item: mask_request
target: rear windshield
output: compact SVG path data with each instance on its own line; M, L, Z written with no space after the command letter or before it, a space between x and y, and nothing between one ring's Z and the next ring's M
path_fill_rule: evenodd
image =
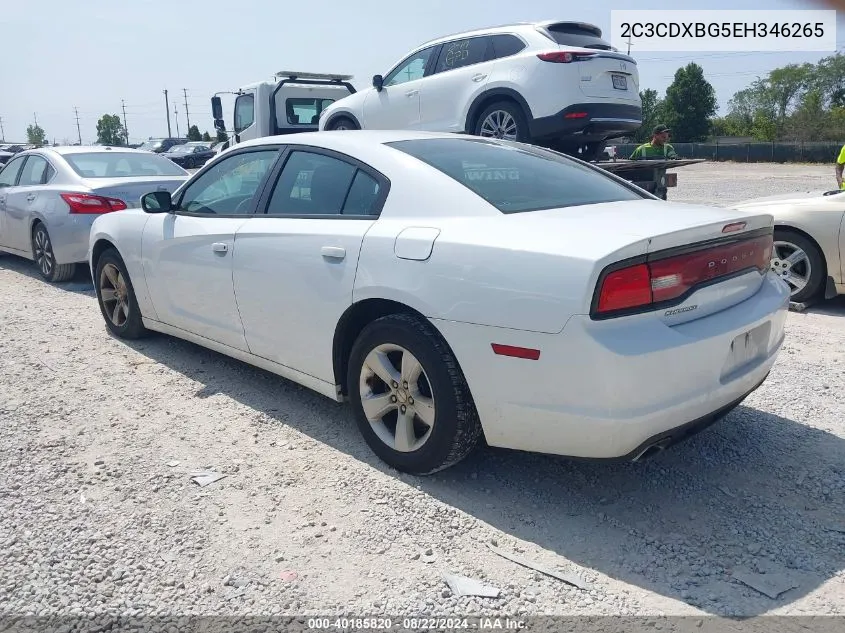
M527 146L506 144L477 138L445 138L401 141L387 144L432 166L470 189L505 214L571 206L644 199L646 195L616 181L601 171L560 155Z
M546 27L554 39L559 45L584 48L591 48L603 50L612 50L611 45L599 37L592 31L576 25L564 24L556 24Z
M80 177L91 178L134 177L157 176L183 176L187 173L176 164L165 157L154 154L118 152L99 152L95 153L85 153L65 154L64 159Z

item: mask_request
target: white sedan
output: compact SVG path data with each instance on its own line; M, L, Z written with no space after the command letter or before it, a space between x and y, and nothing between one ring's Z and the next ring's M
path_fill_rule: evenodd
M143 209L103 215L93 224L88 257L107 329L129 339L151 330L179 337L276 373L337 401L349 400L364 439L381 459L401 471L425 475L458 462L484 437L488 445L577 457L636 460L666 447L719 419L765 381L783 341L789 291L770 269L773 216L665 202L596 167L537 147L471 136L383 131L310 132L245 142L216 157L173 194L155 191L142 198Z

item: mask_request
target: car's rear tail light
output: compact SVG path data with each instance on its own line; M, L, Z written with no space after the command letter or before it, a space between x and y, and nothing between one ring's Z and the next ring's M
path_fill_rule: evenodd
M601 278L593 315L603 317L616 313L654 309L672 302L679 302L696 287L752 269L764 272L769 268L773 245L772 234L765 236L733 241L705 247L686 253L651 259L611 271Z
M127 205L123 200L83 193L61 193L60 195L70 208L70 213L75 214L100 214L123 210L127 209Z
M540 60L553 63L569 63L587 60L594 56L590 53L574 53L566 51L553 51L551 52L540 53L536 55Z
M579 118L585 118L589 115L588 114L587 112L571 112L573 113L568 113L564 115L564 118L570 119Z

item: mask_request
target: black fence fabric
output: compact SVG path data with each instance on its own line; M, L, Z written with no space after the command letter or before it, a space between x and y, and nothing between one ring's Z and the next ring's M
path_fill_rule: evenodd
M714 143L671 143L680 158L706 159L714 161L800 163L834 163L845 143L844 139L842 143L815 142L801 143L782 142L768 143L740 143L736 144ZM614 144L611 140L607 145L616 145L616 159L628 159L638 144Z

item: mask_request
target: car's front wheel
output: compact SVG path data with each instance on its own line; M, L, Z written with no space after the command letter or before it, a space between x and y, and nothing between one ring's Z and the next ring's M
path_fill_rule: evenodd
M481 435L481 427L471 394L456 359L442 338L427 321L410 315L397 314L380 318L366 326L353 346L350 357L347 385L357 424L367 443L380 459L398 470L419 475L434 473L455 464L467 456L477 444Z
M805 237L795 232L783 229L777 229L774 234L774 242L771 263L771 268L790 288L790 301L797 303L802 303L817 298L823 287L826 273L824 259L818 247Z
M97 262L95 277L95 287L100 308L108 329L119 338L134 339L144 336L147 332L143 324L141 312L134 291L133 287L124 263L116 250L110 248L101 255Z
M76 269L75 264L57 264L54 253L51 239L45 225L39 221L33 229L32 238L32 246L33 258L42 277L49 282L61 282L69 280L74 276Z

